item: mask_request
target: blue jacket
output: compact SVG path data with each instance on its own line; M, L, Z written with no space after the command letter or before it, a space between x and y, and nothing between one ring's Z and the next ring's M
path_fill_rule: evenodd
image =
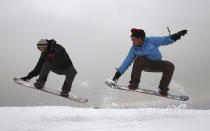
M130 50L126 58L118 70L122 75L128 68L131 64L137 55L138 56L144 56L150 60L162 60L162 56L160 50L159 52L159 47L163 45L168 45L173 43L176 42L169 37L171 36L166 36L162 37L146 37L142 47L136 47L133 45Z

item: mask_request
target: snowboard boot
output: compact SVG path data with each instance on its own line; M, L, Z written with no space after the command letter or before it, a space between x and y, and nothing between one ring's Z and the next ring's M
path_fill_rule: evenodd
M62 91L60 95L64 97L68 97L69 95L70 90L71 92L71 88L68 87L70 86L66 84L66 81L65 81L62 87Z
M167 96L168 94L169 88L166 86L159 86L158 89L159 87L159 92L161 96Z
M68 97L69 96L68 92L62 91L60 95L64 97Z
M46 82L39 79L38 78L34 84L34 86L38 89L42 89L44 87L45 83Z
M129 86L128 86L130 90L135 90L140 86L138 84L130 82Z

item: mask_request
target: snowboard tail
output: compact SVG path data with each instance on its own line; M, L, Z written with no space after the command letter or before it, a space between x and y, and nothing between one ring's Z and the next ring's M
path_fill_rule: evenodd
M85 103L89 101L87 100L89 99L83 98L69 94L69 95L68 97L64 97L60 95L60 91L56 90L54 90L50 88L43 87L42 89L36 89L38 88L34 87L34 84L29 82L24 81L18 78L14 78L13 80L16 84L20 85L34 89L38 90L51 94L65 98L71 100L81 103Z
M187 96L182 95L178 95L170 94L170 93L166 96L161 96L159 92L157 91L147 89L139 88L135 89L137 90L130 90L127 85L122 85L118 83L116 83L113 81L109 79L108 79L104 81L106 82L105 83L108 87L121 90L133 92L142 93L146 94L151 95L162 97L172 99L174 100L185 101L189 100L189 97Z

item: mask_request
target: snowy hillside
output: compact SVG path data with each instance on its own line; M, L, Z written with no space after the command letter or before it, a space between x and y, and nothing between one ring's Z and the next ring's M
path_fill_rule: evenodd
M1 118L0 125L1 131L141 131L196 131L200 130L204 131L208 131L210 127L209 120L210 122L210 110L201 110L179 109L157 109L153 108L133 109L96 109L84 108L60 107L56 107L0 107L0 114Z

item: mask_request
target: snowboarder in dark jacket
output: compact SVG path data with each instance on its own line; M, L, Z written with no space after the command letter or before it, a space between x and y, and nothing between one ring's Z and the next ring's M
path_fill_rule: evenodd
M70 58L66 51L61 45L57 44L55 40L52 40L42 39L38 42L37 47L41 53L41 55L37 64L33 70L25 77L21 78L22 80L27 81L34 77L39 75L39 77L34 84L34 86L38 89L42 89L46 83L49 72L51 71L57 74L66 76L65 81L62 87L62 90L61 95L65 97L68 97L69 95L70 90L71 92L72 83L77 73L77 72L74 67Z
M179 32L169 36L159 37L146 37L144 30L140 29L132 28L131 31L131 37L133 44L133 46L131 47L127 57L126 58L115 74L114 78L113 76L113 81L117 81L119 78L127 69L131 64L134 61L131 77L131 80L129 85L129 89L134 90L138 88L142 71L151 72L161 72L163 73L162 78L158 87L159 91L162 96L167 96L169 88L168 87L172 78L175 67L174 64L168 61L164 60L162 60L162 56L160 50L159 52L159 47L164 45L168 45L173 43L178 40L187 33L187 30L183 30Z

